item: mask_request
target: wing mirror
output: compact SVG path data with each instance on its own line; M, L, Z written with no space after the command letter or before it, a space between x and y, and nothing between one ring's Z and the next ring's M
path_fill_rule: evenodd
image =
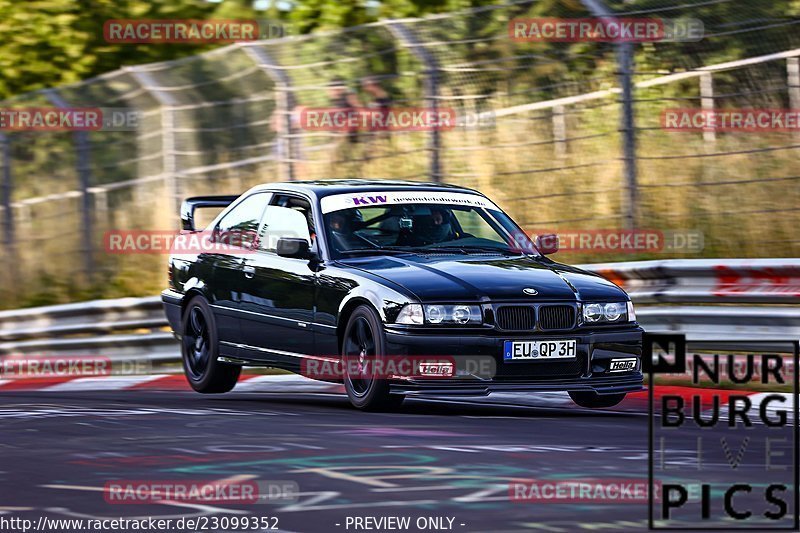
M540 253L544 255L550 255L559 251L559 238L557 234L544 234L536 237L535 244Z
M304 238L282 237L277 241L276 250L277 255L283 257L303 259L309 259L312 255L310 251L310 242Z

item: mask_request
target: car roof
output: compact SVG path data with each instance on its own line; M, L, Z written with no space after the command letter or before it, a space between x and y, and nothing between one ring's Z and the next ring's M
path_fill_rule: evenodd
M483 195L479 192L469 188L448 184L376 179L339 179L333 180L298 181L269 183L262 184L252 188L251 192L266 190L277 190L305 192L319 199L323 197L335 194L383 191L435 191L464 192Z

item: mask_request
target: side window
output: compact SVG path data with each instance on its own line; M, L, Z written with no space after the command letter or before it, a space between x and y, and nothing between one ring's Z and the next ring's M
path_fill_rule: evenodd
M270 205L265 210L261 228L259 231L259 245L262 250L269 251L275 251L277 247L277 243L280 238L302 238L310 242L310 234L306 215L299 209Z
M255 242L263 212L271 196L269 193L256 193L243 200L222 218L215 228L214 241L247 248Z
M310 203L307 199L292 195L282 194L276 194L271 203L271 205L289 208L301 212L307 219L309 232L313 234L315 232L311 207Z

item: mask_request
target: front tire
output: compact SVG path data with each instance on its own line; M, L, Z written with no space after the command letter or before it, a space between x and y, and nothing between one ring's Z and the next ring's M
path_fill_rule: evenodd
M360 305L351 315L345 330L341 353L344 367L344 385L349 399L354 407L364 410L388 410L400 407L405 396L391 394L388 380L375 375L376 366L373 361L385 354L386 343L382 324L376 312L368 305Z
M572 400L579 406L587 408L607 408L615 406L622 402L626 398L626 393L600 395L592 391L570 391L569 394Z
M190 300L185 309L182 319L182 329L183 333L181 345L182 358L185 376L191 387L196 391L202 393L225 393L233 389L237 382L241 371L241 366L222 363L217 360L219 353L218 334L216 324L208 302L201 296L196 296Z

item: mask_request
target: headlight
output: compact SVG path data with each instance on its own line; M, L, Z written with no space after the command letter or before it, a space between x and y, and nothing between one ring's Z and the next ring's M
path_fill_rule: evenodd
M419 304L408 304L402 308L396 320L396 323L401 324L411 324L420 325L424 323L422 306Z
M457 324L461 325L470 324L482 324L482 316L480 306L462 304L450 305L434 304L424 306L424 314L427 322L433 324Z
M425 308L427 318L429 322L436 324L441 323L445 319L446 313L444 307L439 305L430 305Z
M586 322L592 323L600 321L603 317L603 308L601 304L592 303L594 304L587 304L584 308L583 314L585 323Z
M470 306L462 305L457 305L453 307L451 315L453 322L460 324L465 324L469 322L472 317L473 311ZM480 317L480 313L478 310L478 317Z
M624 303L608 303L605 304L603 313L606 320L610 322L614 322L620 319L626 311L626 307Z
M482 315L480 306L476 305L458 304L453 305L433 304L428 305L412 304L407 304L400 312L395 322L399 324L404 324L421 325L425 323L432 324L456 324L461 325L482 324Z
M588 303L583 305L583 322L587 324L624 322L636 320L635 319L631 302L597 302L595 303Z
M627 303L627 307L628 319L631 323L636 321L636 316L633 302L632 301L628 301Z

